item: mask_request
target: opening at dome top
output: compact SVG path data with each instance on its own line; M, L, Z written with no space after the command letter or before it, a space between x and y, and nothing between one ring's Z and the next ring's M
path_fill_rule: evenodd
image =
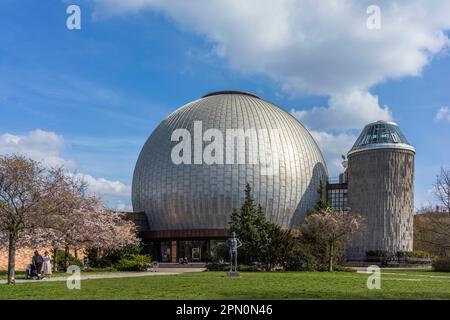
M236 94L245 95L260 99L260 97L254 94L249 92L245 92L236 90L227 90L223 91L217 91L209 93L203 96L202 98L204 98L216 95L231 94Z

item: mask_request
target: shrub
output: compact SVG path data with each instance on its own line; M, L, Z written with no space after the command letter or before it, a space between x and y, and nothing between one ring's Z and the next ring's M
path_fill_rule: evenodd
M206 269L209 271L229 271L230 267L228 263L222 263L217 261L215 262L208 262L206 265Z
M242 264L244 265L238 265L238 270L242 272L252 272L261 271L261 270L258 266L254 265L248 265Z
M141 271L145 270L147 266L151 261L150 257L149 257L145 255L137 254L133 254L129 256L130 257L120 259L115 265L116 269L120 271Z
M57 250L56 257L57 270L66 270L66 266L64 265L65 259L65 251L63 250ZM67 260L68 266L72 265L81 266L81 261L73 256L72 254L68 253Z
M432 256L428 253L424 251L398 251L396 254L397 257L399 262L415 264L428 264L432 261Z
M395 257L394 256L391 252L383 250L371 250L366 252L366 260L369 262L380 262L384 260L391 260Z
M450 257L440 257L442 258L438 258L433 264L433 269L434 271L445 272L450 272Z
M87 250L87 258L89 259L89 263L91 267L104 268L111 267L118 263L121 259L125 259L130 258L131 255L136 254L141 254L141 248L136 245L129 245L117 250L110 250L104 251L97 249L91 249Z
M292 251L287 255L286 259L283 263L283 267L285 271L302 271L316 269L313 267L317 264L315 262L316 260L312 255L308 255L306 249L302 248L300 244L296 244L292 249Z

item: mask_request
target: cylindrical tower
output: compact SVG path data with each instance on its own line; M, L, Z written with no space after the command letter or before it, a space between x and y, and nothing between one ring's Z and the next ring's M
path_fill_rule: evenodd
M377 121L366 126L348 154L348 205L352 213L359 214L363 219L362 227L353 238L347 250L347 258L351 260L360 260L365 258L367 251L376 250L382 250L394 253L398 251L412 251L413 247L414 167L415 149L408 142L396 123L383 121Z

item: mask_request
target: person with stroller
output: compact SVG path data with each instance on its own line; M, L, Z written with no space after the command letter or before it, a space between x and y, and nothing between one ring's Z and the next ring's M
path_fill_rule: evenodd
M43 257L41 256L37 250L36 250L32 259L32 265L33 265L35 270L38 277L39 278L41 278L41 274L42 268L44 261Z

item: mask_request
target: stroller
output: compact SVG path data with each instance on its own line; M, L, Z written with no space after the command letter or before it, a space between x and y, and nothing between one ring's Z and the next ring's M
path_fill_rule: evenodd
M26 268L26 277L27 279L31 279L36 278L34 279L38 280L42 279L42 277L40 273L38 273L38 271L35 265L33 264L28 264Z

